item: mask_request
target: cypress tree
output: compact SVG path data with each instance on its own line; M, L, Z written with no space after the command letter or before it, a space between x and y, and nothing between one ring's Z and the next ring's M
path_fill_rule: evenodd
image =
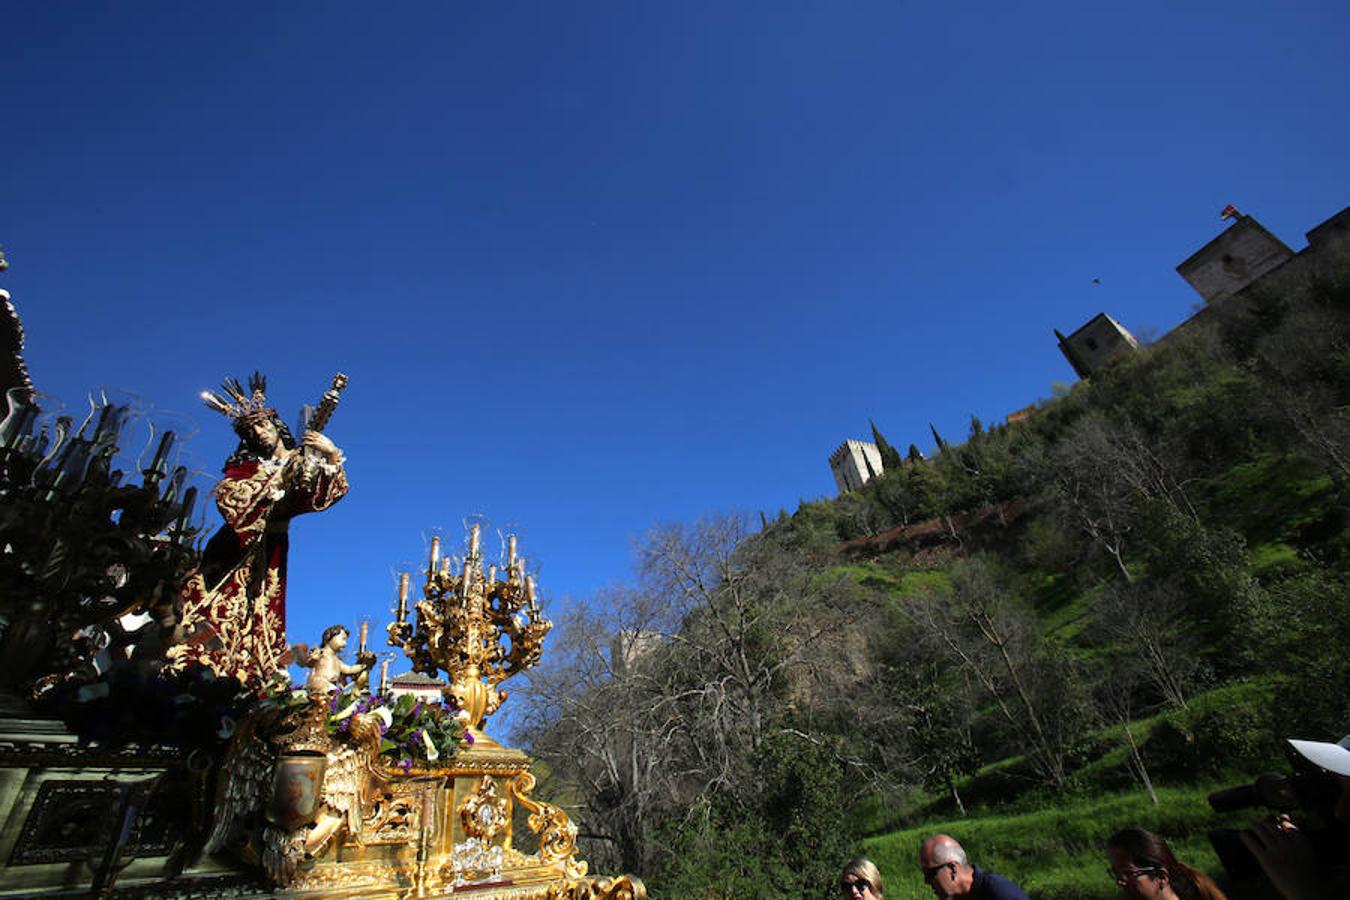
M935 441L938 454L946 451L948 445L937 431L934 425L930 421L930 431L931 431Z
M902 464L902 458L896 449L888 443L873 421L869 417L869 423L871 427L874 442L877 447L884 469L899 469Z

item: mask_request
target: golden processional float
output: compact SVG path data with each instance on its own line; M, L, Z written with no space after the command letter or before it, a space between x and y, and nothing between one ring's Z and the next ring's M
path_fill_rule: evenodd
M290 643L285 631L287 526L296 515L326 510L347 493L343 454L323 432L347 380L341 375L300 421L297 440L269 403L261 374L202 395L210 408L227 416L240 442L211 493L225 524L205 544L196 491L177 455L182 438L161 421L134 440L129 436L139 411L113 391L94 392L83 423L35 390L22 359L23 332L8 294L0 290L0 770L0 897L432 897L645 900L640 880L592 876L577 855L576 828L562 809L534 798L529 757L488 737L483 724L506 698L498 684L537 663L550 623L540 615L535 584L510 537L502 566L485 566L477 527L470 531L462 560L433 541L420 598L409 608L410 573L402 574L389 643L405 652L414 672L389 680L387 659L373 692L367 622L361 625L355 664L343 659L350 631L339 624L325 630L316 649ZM310 670L302 688L285 674L292 663Z
M305 662L317 669L302 699L298 691L241 723L225 762L215 825L207 850L235 847L243 859L258 860L271 884L296 896L358 896L528 898L543 900L641 900L647 893L638 879L588 876L588 863L577 858L577 828L561 808L530 797L535 784L526 753L500 745L483 731L484 722L504 701L499 682L538 663L551 623L540 615L534 583L510 536L505 567L483 565L479 526L473 525L462 564L441 555L440 537L433 538L422 593L409 618L409 573L401 574L396 620L388 626L389 644L402 649L418 674L446 677L442 703L381 690L372 696L361 688L362 676L344 688L337 680L363 666L333 667L328 685L319 670L330 639ZM538 846L529 854L512 846L518 815ZM267 823L260 832L238 834L237 823L257 820L260 808ZM368 670L375 657L364 649L367 632L363 626L358 658ZM386 660L380 682L388 682Z

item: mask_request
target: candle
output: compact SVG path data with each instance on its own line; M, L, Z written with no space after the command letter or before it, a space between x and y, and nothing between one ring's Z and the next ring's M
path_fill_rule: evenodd
M38 410L36 406L24 405L4 419L5 424L10 426L11 430L6 433L4 441L4 449L13 449L23 437L27 436L28 432L37 416Z
M493 584L496 582L497 570L497 565L494 563L489 565L489 571L488 580L489 584Z
M431 539L430 560L428 570L429 577L434 575L437 569L440 550L440 536L436 535Z
M536 586L534 576L529 576L526 580L526 588L527 598L531 606L534 606L536 597Z
M388 681L388 671L390 663L390 659L386 658L382 661L380 674L379 689L378 693L381 695L385 694Z
M519 557L517 560L517 564L514 573L516 578L523 582L525 575L524 575L526 566L524 557Z
M470 537L470 555L475 557L478 553L479 547L480 530L479 525L475 523L471 528Z
M174 432L170 430L163 433L147 473L160 476L164 474L166 467L166 460L174 438Z
M97 444L104 435L108 424L108 420L112 411L112 406L106 403L102 407L100 413L91 442Z
M508 541L508 551L507 568L509 569L513 567L515 563L517 548L517 537L514 535L510 535Z
M398 601L397 618L398 624L405 624L407 615L407 598L409 586L409 573L403 571L400 575Z
M176 524L175 534L175 538L180 541L184 540L187 523L192 511L197 495L197 488L194 486L188 488L184 494L181 511Z
M369 621L362 621L360 626L359 635L359 645L358 652L362 654L366 653L369 625Z
M463 573L462 594L467 597L471 587L474 562L473 555L465 559Z
M441 562L441 575L448 577L450 573L452 561L450 556L445 556Z

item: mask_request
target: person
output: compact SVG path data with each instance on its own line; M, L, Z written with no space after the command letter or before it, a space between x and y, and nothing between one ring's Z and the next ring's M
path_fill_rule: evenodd
M358 664L347 664L342 661L341 654L345 648L350 633L344 625L338 624L328 627L322 634L320 647L299 663L303 666L313 669L306 680L306 688L312 695L327 694L339 689L343 676L357 675L370 669L375 660L375 655L369 652L358 654Z
M970 898L974 900L1030 900L1022 889L1004 877L970 864L962 845L948 835L939 834L924 840L919 851L919 862L925 880L937 897L947 900L954 898Z
M883 883L881 875L874 863L865 858L855 858L845 865L841 874L841 889L844 897L859 900L883 900Z
M1316 843L1285 814L1270 821L1259 822L1242 835L1243 842L1284 900L1322 900L1350 896L1350 870L1343 861L1350 860L1350 734L1335 743L1292 739L1288 741L1292 749L1334 781L1334 798L1330 787L1326 790L1328 806L1323 816L1327 827L1317 837Z
M285 628L286 572L289 521L297 515L328 509L346 494L348 487L341 453L328 437L316 431L305 432L300 452L288 429L265 400L266 379L256 373L250 379L248 392L234 378L224 382L225 396L204 392L205 403L228 417L241 442L224 465L224 475L212 492L225 523L206 545L201 567L188 575L180 590L182 642L169 651L169 668L180 669L195 663L254 687L284 668L288 652Z
M1108 871L1126 896L1139 900L1226 900L1225 895L1207 875L1178 861L1164 840L1156 834L1140 829L1131 828L1116 832L1107 841L1106 848L1110 863Z

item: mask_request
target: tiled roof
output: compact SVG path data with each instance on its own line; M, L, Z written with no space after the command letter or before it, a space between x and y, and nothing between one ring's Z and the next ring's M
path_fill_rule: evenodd
M398 686L429 687L444 687L445 683L437 679L418 672L411 672L395 676L391 680L391 684Z

